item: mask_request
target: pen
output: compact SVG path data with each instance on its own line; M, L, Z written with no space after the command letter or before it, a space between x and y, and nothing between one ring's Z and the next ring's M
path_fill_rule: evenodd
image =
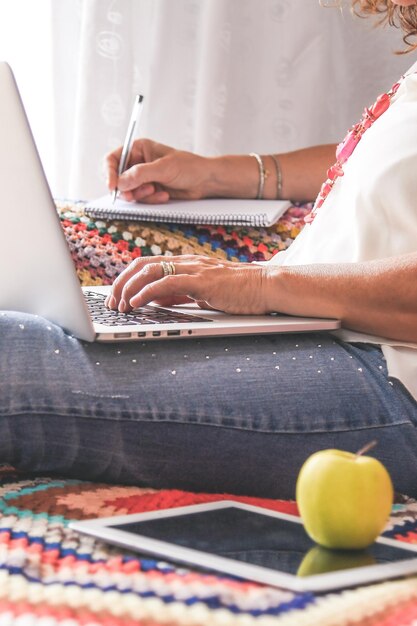
M140 116L143 106L143 95L137 95L135 99L123 147L118 170L118 177L125 171L129 156L133 140L135 128L139 122ZM113 205L115 201L118 193L117 185L113 192Z

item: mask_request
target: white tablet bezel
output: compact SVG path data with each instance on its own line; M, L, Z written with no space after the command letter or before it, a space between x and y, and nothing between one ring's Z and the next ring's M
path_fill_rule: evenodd
M413 545L382 537L377 538L377 542L416 554L415 557L397 562L365 566L340 571L302 577L223 557L116 529L111 526L122 524L215 510L232 506L238 508L300 524L302 524L300 517L230 500L214 502L154 511L150 512L70 522L69 527L74 530L125 548L150 554L166 560L171 559L178 563L201 567L261 583L298 592L314 591L319 592L361 585L388 579L402 577L417 573L417 547Z

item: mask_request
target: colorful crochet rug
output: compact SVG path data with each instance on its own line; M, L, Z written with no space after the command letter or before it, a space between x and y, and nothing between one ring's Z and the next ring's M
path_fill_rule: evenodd
M8 469L0 473L0 625L5 626L240 626L348 626L411 626L417 623L417 578L392 581L320 596L310 593L299 594L226 576L209 574L142 556L81 535L68 528L70 520L147 511L227 498L262 506L278 511L297 513L294 502L175 491L111 485L47 477L28 478ZM407 542L417 543L417 502L406 499L395 506L385 534Z
M189 254L203 254L223 259L248 262L269 260L275 253L285 250L302 229L304 225L304 217L311 211L311 204L291 206L276 224L269 228L168 224L159 224L148 222L103 221L84 216L82 202L58 202L57 206L61 221L80 280L85 285L111 284L116 276L135 258L142 256Z

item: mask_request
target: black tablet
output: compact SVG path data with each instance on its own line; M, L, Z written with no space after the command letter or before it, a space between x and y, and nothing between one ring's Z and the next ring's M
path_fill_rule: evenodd
M176 562L223 573L254 581L295 591L323 591L354 586L417 573L417 546L381 537L365 551L330 550L317 546L306 533L300 518L258 507L230 501L220 501L211 503L116 517L96 519L69 523L72 529L129 549Z

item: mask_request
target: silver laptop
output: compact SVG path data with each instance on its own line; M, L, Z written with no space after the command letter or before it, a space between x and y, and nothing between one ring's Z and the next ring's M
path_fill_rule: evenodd
M90 341L117 341L170 339L203 336L256 334L328 330L340 328L340 322L336 320L273 315L257 316L231 316L220 312L204 311L195 306L167 308L151 305L124 315L104 308L104 299L110 290L110 286L81 288L48 184L40 160L12 71L8 63L0 62L0 211L3 234L0 247L0 309L25 312L42 316L57 324L76 337Z

